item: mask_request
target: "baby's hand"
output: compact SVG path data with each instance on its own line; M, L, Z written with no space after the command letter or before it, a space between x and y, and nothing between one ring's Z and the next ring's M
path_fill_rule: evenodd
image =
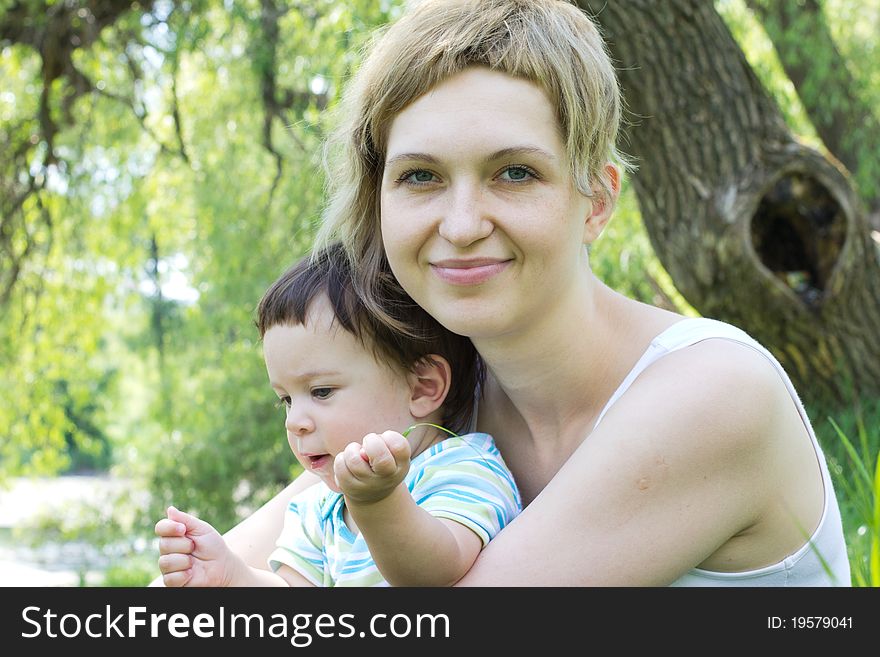
M409 469L411 452L409 443L399 432L387 431L382 434L369 434L363 438L362 444L350 443L345 450L337 455L334 464L334 470L337 482L347 501L358 503L371 503L384 499L403 481Z
M234 562L231 552L218 532L209 524L172 506L167 509L167 518L158 521L155 526L155 532L160 538L159 543L160 555L158 564L163 576L163 582L166 587L196 587L229 586L233 576Z

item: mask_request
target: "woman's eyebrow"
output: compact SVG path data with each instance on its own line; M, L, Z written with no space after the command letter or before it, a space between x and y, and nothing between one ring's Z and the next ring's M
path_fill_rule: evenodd
M436 164L440 161L435 157L426 153L418 153L414 152L412 153L403 153L395 155L387 160L386 166L391 166L399 162L406 161L419 161L434 164Z
M546 159L553 161L557 159L555 155L544 149L534 146L514 146L497 151L486 158L486 162L491 162L496 160L508 158L516 156L531 155L537 155Z
M504 148L493 153L486 157L484 161L488 163L499 160L517 156L532 155L536 155L548 160L553 161L557 159L555 155L548 151L539 147L524 145ZM400 162L418 161L433 164L439 163L439 159L429 153L411 152L398 154L391 157L386 161L386 166L390 167Z

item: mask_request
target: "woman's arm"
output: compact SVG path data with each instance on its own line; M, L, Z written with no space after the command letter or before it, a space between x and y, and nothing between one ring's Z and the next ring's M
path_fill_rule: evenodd
M791 414L785 410L793 404L776 372L761 356L745 347L710 341L664 358L647 369L568 459L533 502L484 549L460 585L487 586L592 586L601 585L648 586L668 584L692 567L701 564L738 533L748 534L780 497L779 475L787 456L774 437L791 430Z
M230 549L250 566L265 570L267 569L267 560L283 527L284 513L291 498L320 480L314 475L305 471L284 489L255 512L224 534L224 538Z

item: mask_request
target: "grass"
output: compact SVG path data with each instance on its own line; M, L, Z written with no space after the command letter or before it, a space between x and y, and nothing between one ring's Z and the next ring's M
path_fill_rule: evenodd
M852 585L863 587L880 587L880 400L873 400L867 403L856 403L851 410L824 417L824 421L815 422L817 436L825 451L840 506L852 575Z

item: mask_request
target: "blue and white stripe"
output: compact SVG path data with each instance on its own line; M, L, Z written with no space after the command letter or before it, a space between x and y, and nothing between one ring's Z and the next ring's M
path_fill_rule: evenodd
M491 436L481 433L472 433L440 441L413 459L405 483L418 504L433 515L457 522L473 530L485 545L522 510L522 501L514 480ZM344 498L321 482L292 499L285 516L284 528L269 559L269 567L274 571L283 563L291 567L317 586L388 586L370 555L368 546L360 534L355 534L346 526L343 518Z

